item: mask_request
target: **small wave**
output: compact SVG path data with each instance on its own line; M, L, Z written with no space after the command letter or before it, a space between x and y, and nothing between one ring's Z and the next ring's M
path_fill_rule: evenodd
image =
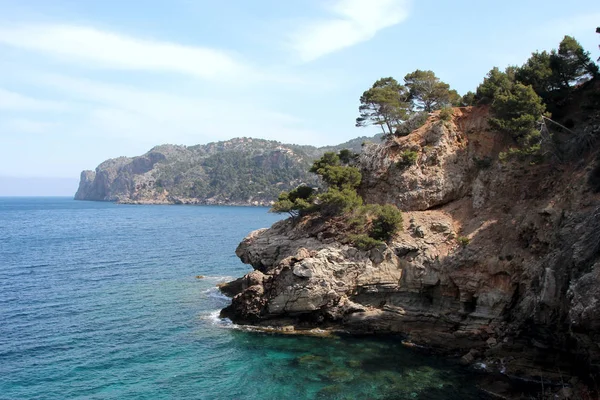
M231 298L222 293L217 287L211 287L211 288L204 290L202 293L206 295L207 297L228 302L232 299Z
M236 329L240 327L236 324L235 324L228 318L220 318L220 309L215 311L211 312L202 316L201 319L209 321L212 324L216 326L225 328Z
M219 283L223 283L231 281L235 279L234 277L230 276L208 276L198 275L198 277L203 277L201 278L197 278L202 281L207 281Z

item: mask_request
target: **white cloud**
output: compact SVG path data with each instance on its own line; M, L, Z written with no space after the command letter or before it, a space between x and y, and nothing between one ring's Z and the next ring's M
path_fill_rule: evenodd
M0 109L22 111L20 110L33 111L62 111L68 108L66 104L60 102L37 99L11 91L0 88Z
M291 45L302 61L307 62L312 61L322 56L354 45L371 39L382 29L398 24L407 18L410 4L409 0L336 0L330 9L333 18L309 23L291 35Z
M144 70L181 73L207 79L224 78L248 74L248 68L239 60L223 51L203 47L189 46L174 43L141 39L110 32L103 31L88 27L67 25L36 25L0 29L0 44L46 53L54 56L85 63L91 67L101 67L126 70Z
M59 90L64 94L79 100L80 107L87 107L79 113L82 120L73 125L73 134L98 135L116 137L142 141L149 144L170 143L196 144L242 136L251 136L288 142L317 143L323 141L323 135L304 128L303 121L291 115L272 111L256 103L252 98L240 97L234 99L228 98L188 96L92 81L53 74L30 75L27 82Z

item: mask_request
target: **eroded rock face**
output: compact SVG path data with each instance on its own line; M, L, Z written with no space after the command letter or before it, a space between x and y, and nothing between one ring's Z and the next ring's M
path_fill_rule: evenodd
M502 146L502 138L487 129L484 109L456 110L453 121L441 122L433 117L429 124L408 136L367 151L363 157L363 195L368 202L393 203L404 210L404 229L389 245L364 252L341 242L332 227L323 223L281 221L271 228L252 232L238 247L236 254L262 274L232 298L232 304L221 313L236 322L266 325L289 324L291 318L296 325L331 327L362 333L400 333L413 342L461 355L470 362L483 361L507 374L561 379L560 374L575 374L580 367L597 374L600 357L600 245L600 196L588 190L585 184L589 170L572 168L562 171L545 165L533 166L482 161L495 159ZM399 171L395 162L406 149L419 150L417 164Z
M363 175L362 193L367 203L396 204L403 210L425 210L443 205L469 194L472 189L472 182L478 170L477 164L486 158L497 155L503 140L503 136L488 130L486 109L460 109L456 108L453 121L442 121L432 114L427 124L405 137L397 138L382 145L367 146L360 155ZM418 157L413 165L407 165L401 161L404 153L409 151L416 152Z

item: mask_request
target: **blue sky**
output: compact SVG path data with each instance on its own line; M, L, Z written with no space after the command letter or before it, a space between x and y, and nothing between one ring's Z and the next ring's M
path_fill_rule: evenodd
M109 157L141 155L156 144L169 143L190 145L244 136L273 139L285 142L317 145L336 144L374 131L354 127L360 94L381 76L393 76L399 79L415 69L430 69L462 94L474 89L492 67L523 63L532 51L555 48L566 33L575 36L596 60L600 38L595 29L600 23L600 4L596 1L491 1L325 0L219 0L153 0L0 0L0 177L70 177L75 183L82 169L92 169ZM19 193L3 188L0 195Z

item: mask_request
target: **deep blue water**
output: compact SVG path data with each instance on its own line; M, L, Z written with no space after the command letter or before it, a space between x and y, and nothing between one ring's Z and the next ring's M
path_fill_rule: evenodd
M217 283L243 274L249 270L234 254L235 247L246 234L255 229L268 226L280 218L263 208L182 206L139 206L94 202L78 202L64 198L0 198L0 399L394 399L479 399L467 372L436 359L400 346L397 340L357 338L318 338L274 335L243 331L215 315L229 301L214 288ZM205 275L207 279L196 279L195 275Z

